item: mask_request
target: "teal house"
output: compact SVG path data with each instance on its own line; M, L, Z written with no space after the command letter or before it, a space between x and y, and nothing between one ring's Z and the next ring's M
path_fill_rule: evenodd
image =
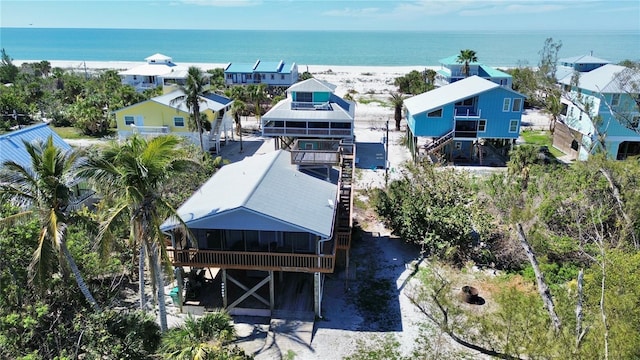
M612 159L622 160L632 156L640 156L640 72L623 66L609 64L605 64L589 71L579 73L578 83L572 82L572 76L567 76L558 80L563 90L563 95L562 99L563 107L560 123L556 125L553 145L578 160L585 160L594 152L603 151Z
M436 77L435 81L437 86L443 86L464 79L466 76L463 70L463 64L457 61L458 57L456 55L445 58L439 60L440 68L436 72ZM477 76L492 81L499 85L511 88L512 86L512 78L509 74L478 62L469 62L469 76Z
M407 129L407 143L415 160L435 156L453 161L466 162L481 162L485 146L492 146L506 154L519 136L523 107L525 96L506 86L501 86L489 80L476 76L472 76L407 99L404 103L406 111Z
M287 89L287 98L282 100L262 116L262 135L266 137L276 137L276 148L288 148L287 144L291 144L293 139L322 139L353 140L354 132L355 103L344 99L334 94L336 86L332 84L313 78L296 83Z

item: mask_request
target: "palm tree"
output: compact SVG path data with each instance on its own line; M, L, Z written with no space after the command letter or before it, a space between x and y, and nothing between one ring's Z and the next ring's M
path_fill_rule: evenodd
M402 111L404 103L405 97L402 93L396 92L391 92L389 99L391 104L394 108L394 112L395 126L396 131L399 131L402 118Z
M545 111L550 115L551 119L549 126L549 129L552 135L555 130L555 126L562 113L563 105L560 99L560 94L554 91L547 96L545 103Z
M88 158L79 171L78 175L91 180L111 203L107 204L109 208L101 224L98 238L103 249L107 252L118 224L129 223L129 241L132 246L139 249L140 254L139 263L140 299L142 308L144 304L144 272L145 254L150 267L151 279L157 297L160 314L160 324L163 332L167 329L164 286L161 264L168 261L165 244L165 237L159 228L164 220L172 216L179 219L171 205L165 200L161 193L163 183L172 176L187 170L192 166L200 163L192 159L183 148L179 147L180 141L176 136L162 136L147 140L138 136L132 136L124 143L111 142L99 152Z
M86 300L97 311L99 307L89 290L66 244L66 230L69 217L68 207L71 193L68 182L72 179L71 174L79 159L79 152L65 152L54 145L51 135L45 142L35 143L24 142L25 147L31 158L31 167L26 167L14 161L7 161L3 164L4 168L0 175L0 200L12 202L22 206L24 210L16 214L0 220L0 224L7 224L25 219L32 215L36 215L39 221L40 229L38 244L29 267L30 280L42 287L53 273L58 259L64 258L75 277L77 283Z
M254 103L255 107L255 114L258 125L260 124L261 112L261 104L267 100L266 90L267 88L267 84L262 83L257 85L249 85L247 90L250 100Z
M465 49L465 50L461 50L459 55L457 57L457 62L463 64L462 68L462 72L465 74L465 78L469 76L470 69L469 64L473 62L477 62L478 61L475 50Z
M205 152L202 134L204 130L200 112L200 103L205 101L200 97L207 92L205 88L206 82L206 78L201 69L195 66L192 66L188 68L186 81L184 86L180 86L180 90L185 94L176 98L170 103L185 103L190 113L189 126L189 130L195 130L198 132L201 150Z
M177 359L204 359L211 358L207 355L213 355L217 353L224 353L224 345L235 338L235 329L233 325L231 316L226 311L215 311L217 312L208 313L199 319L195 319L190 316L186 318L185 323L181 327L175 328L168 332L163 338L161 350L168 358ZM236 359L245 359L242 352L241 354L233 354L241 357L229 357Z
M232 105L231 110L233 114L236 125L236 133L240 139L240 151L243 152L242 135L242 128L241 117L242 113L246 110L246 103L239 99L235 99Z

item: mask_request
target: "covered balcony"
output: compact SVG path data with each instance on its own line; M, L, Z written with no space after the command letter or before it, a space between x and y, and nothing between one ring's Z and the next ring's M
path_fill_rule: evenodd
M134 124L131 124L132 132L135 133L143 135L157 135L168 134L169 132L169 127L167 126L138 126Z
M352 122L310 121L269 121L263 124L263 135L268 136L283 136L300 137L304 136L315 137L325 137L336 138L353 137Z

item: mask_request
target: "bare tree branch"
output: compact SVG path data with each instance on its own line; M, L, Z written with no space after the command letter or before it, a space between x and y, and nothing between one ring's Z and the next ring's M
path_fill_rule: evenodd
M405 293L405 296L429 319L438 326L438 328L448 335L452 339L459 344L469 349L477 351L483 354L495 357L500 359L513 360L522 360L521 358L482 347L479 345L471 343L459 337L450 326L448 312L439 300L439 296L440 294L446 286L445 280L441 279L442 281L439 288L431 295L431 298L434 302L442 315L442 320L439 319L433 314L420 302L415 298Z
M637 238L633 227L633 223L628 215L624 209L624 204L622 199L618 188L614 182L612 177L610 173L607 169L601 167L599 170L607 180L611 189L612 189L613 196L616 201L622 215L625 221L626 230L630 233L635 249L640 249L640 244Z
M544 275L541 271L536 256L527 241L523 230L521 224L517 224L517 233L524 250L533 268L535 274L538 290L551 319L555 331L558 333L561 327L561 322L555 311L554 303L549 288L544 279Z

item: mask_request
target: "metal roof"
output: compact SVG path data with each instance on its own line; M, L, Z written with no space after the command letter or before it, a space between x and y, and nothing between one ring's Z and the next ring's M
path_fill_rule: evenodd
M559 59L558 58L558 63L568 63L575 64L579 63L584 64L608 64L611 62L610 61L592 56L593 55L582 55L578 56L570 57Z
M225 73L253 73L254 70L258 64L259 60L255 63L229 63L225 69L224 70Z
M484 77L490 77L494 78L496 77L509 78L513 77L511 75L507 73L486 65L481 65L480 64L479 69L480 74Z
M173 68L177 65L174 64L158 63L147 63L128 70L122 71L117 74L122 75L128 75L151 76L160 76L171 73Z
M284 66L284 61L274 62L270 62L260 61L259 59L259 62L255 69L256 72L265 72L267 73L272 72L276 73L283 72Z
M190 112L184 101L174 101L185 94L180 90L176 90L176 91L150 99L150 100L176 109L181 111ZM213 111L218 111L226 107L232 100L223 96L214 94L210 94L209 96L200 96L201 102L200 106L201 110L210 109Z
M282 100L261 117L266 121L290 120L315 121L330 121L353 122L355 110L355 104L349 101L343 100L344 104L349 105L347 109L335 102L329 102L330 110L298 109L292 109L292 101L290 97L286 99Z
M24 145L23 141L30 143L47 140L49 136L52 136L54 145L64 152L71 151L71 147L45 123L43 123L0 135L0 169L5 161L11 160L27 168L31 168L31 158Z
M634 81L636 84L640 83L640 72L633 73L633 70L619 65L607 64L585 73L580 73L579 82L578 87L589 91L607 93L616 93L633 92L635 91L631 88ZM628 71L632 77L632 80L627 82L626 86L617 81L617 75L623 71ZM558 81L563 84L571 85L571 76L566 76Z
M448 104L456 102L479 94L495 88L500 88L501 86L491 81L482 78L478 76L472 76L441 87L404 100L404 105L412 115L418 114L438 108ZM506 90L518 94L518 93L506 87L501 87Z
M270 153L248 157L241 161L224 166L219 170L176 211L187 226L200 228L215 229L273 230L277 228L283 231L299 231L308 232L323 237L331 237L333 229L333 221L336 208L337 185L314 177L299 171L296 166L290 163L290 152L279 150ZM168 220L162 227L167 230L175 226L175 221Z
M312 78L296 83L292 85L287 89L287 93L290 93L294 91L305 92L329 92L333 93L337 86L328 82L316 79L317 78Z
M168 56L158 53L155 54L150 56L144 59L148 62L151 61L166 61L171 62L172 60L172 58Z
M462 63L458 62L458 55L455 55L445 58L439 60L439 64L440 63L444 65L462 65ZM479 62L469 62L469 65L481 65L481 63Z

